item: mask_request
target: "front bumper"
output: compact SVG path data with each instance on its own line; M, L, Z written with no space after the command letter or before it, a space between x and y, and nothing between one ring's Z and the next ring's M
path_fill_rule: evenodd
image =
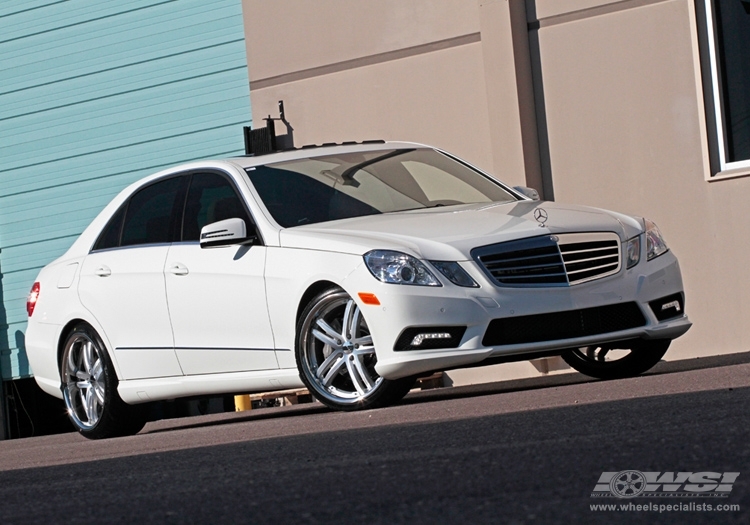
M649 303L658 299L682 294L683 288L678 261L670 251L651 261L643 261L630 270L623 270L609 277L570 287L538 288L501 288L489 282L482 270L472 261L460 263L479 284L480 288L461 288L442 279L443 287L428 287L385 284L375 281L364 266L355 271L345 282L348 293L357 300L359 292L375 293L381 304L377 306L360 304L374 340L378 359L376 371L385 378L393 379L421 373L475 364L487 359L555 351L632 339L673 339L682 335L692 326L684 311L684 303L668 318L660 321ZM553 314L562 312L596 311L601 308L630 303L642 314L643 322L626 328L607 331L592 334L570 330L571 337L534 340L503 344L486 344L488 329L493 320L502 319L505 326L538 318L542 323ZM447 327L451 326L466 327L459 345L453 348L416 350L394 350L396 342L405 329L412 327Z

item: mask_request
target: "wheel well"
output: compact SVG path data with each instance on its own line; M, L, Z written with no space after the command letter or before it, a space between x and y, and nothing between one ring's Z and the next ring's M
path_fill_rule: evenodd
M62 330L60 336L57 347L57 354L58 372L61 366L62 357L64 350L65 342L72 331L74 327L82 323L86 323L86 321L79 319L73 319L66 324Z
M298 323L303 310L307 306L314 296L329 288L341 288L336 284L329 281L319 281L312 284L305 292L300 300L295 318L297 323Z

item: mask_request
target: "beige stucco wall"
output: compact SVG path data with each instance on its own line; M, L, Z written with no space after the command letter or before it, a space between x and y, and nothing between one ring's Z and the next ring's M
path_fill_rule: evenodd
M695 325L687 335L673 343L667 360L750 350L750 330L744 322L750 285L743 277L744 262L750 259L750 225L743 213L750 194L750 177L709 182L710 173L694 0L394 0L289 0L282 2L243 0L254 121L276 112L276 102L283 98L297 145L378 138L424 142L448 149L509 182L539 187L543 177L551 178L556 200L608 208L655 219L681 262L686 289L688 312ZM537 374L546 366L521 364L463 371L455 376L458 383ZM560 369L558 361L550 362L549 370Z
M539 172L535 128L523 134L522 125L535 126L533 114L520 102L512 37L502 31L510 27L506 0L360 0L356 2L341 0L266 2L259 0L243 1L253 117L256 122L269 114L276 115L277 100L284 100L288 119L294 127L295 145L373 139L416 141L443 147L514 184L528 184L539 188ZM491 33L497 37L483 42L481 34L489 28L502 28Z
M343 70L252 91L252 106L255 120L275 111L277 100L284 100L286 114L293 127L296 145L371 139L403 140L427 143L450 149L487 169L492 165L489 144L489 125L483 86L464 80L482 75L482 62L477 43L472 43L434 52L390 60L366 67ZM430 77L414 76L414 70L430 71Z
M244 0L243 5L251 82L315 68L409 48L433 42L451 39L478 32L477 6L474 2L462 0L359 0L355 2L344 0L287 0L276 2L257 0Z

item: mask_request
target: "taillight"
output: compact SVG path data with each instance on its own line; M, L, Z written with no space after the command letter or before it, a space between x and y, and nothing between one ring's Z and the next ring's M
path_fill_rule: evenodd
M40 289L40 282L35 282L32 287L30 292L28 296L26 305L28 316L31 317L34 311L37 302L39 297Z

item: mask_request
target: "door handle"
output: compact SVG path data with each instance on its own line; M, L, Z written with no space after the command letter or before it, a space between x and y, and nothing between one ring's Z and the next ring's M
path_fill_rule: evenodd
M188 268L184 265L180 263L176 263L172 265L171 265L168 270L169 272L175 275L187 275L189 272Z
M111 270L108 266L103 266L95 270L94 274L100 277L107 277L111 275Z

